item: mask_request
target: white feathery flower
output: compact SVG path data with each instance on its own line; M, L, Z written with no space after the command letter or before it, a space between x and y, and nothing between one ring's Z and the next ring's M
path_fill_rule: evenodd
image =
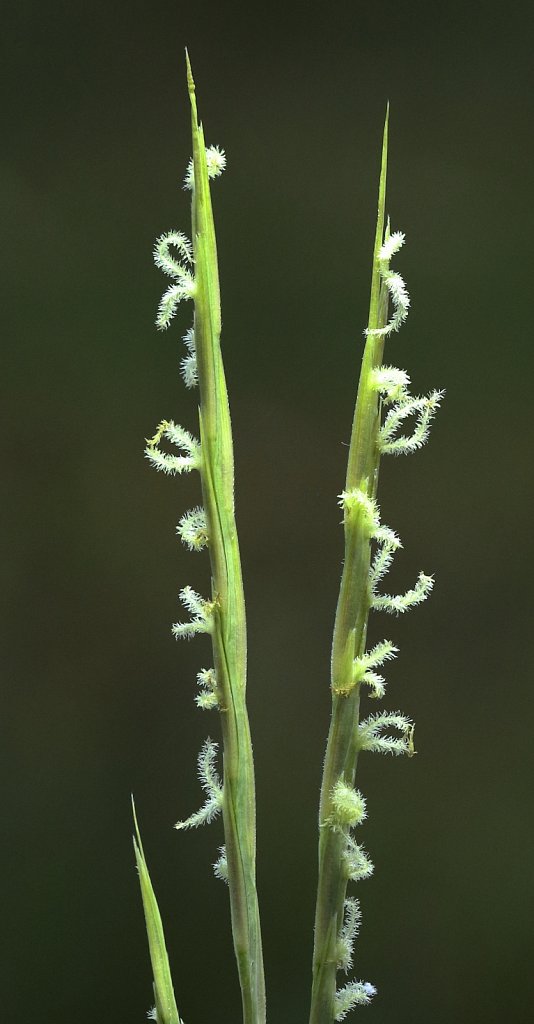
M190 327L183 337L183 340L189 353L181 359L181 371L182 377L187 388L191 388L198 385L198 373L196 351L194 327Z
M206 162L208 173L208 177L211 179L220 176L226 167L226 155L223 149L215 145L207 148L206 153Z
M378 441L381 454L409 454L421 448L428 439L431 422L439 407L445 391L434 390L426 396L413 397L406 393L392 407L388 413L379 433ZM415 426L411 435L403 435L395 436L398 429L405 419L413 415L417 416Z
M348 879L352 881L359 881L368 878L373 874L374 866L364 848L357 843L350 834L346 834L346 844L343 856L344 863Z
M195 282L192 274L188 271L184 271L177 284L170 285L164 293L159 304L156 320L156 326L161 330L166 330L175 314L178 306L181 301L189 299L193 297L195 293Z
M327 823L335 830L358 825L367 817L366 808L366 802L360 791L347 784L341 777L332 789L332 815Z
M224 845L219 848L219 856L217 860L213 865L214 874L216 878L228 884L228 867L226 849Z
M375 646L370 652L366 652L362 657L357 657L353 663L353 677L354 685L363 682L371 688L371 697L377 699L383 697L385 692L385 682L384 677L373 670L379 666L397 656L398 649L391 641L385 640Z
M373 997L376 993L376 988L369 982L354 981L349 983L343 988L336 992L334 1008L335 1018L336 1021L342 1021L351 1010L356 1006L361 1005L368 1005Z
M379 545L370 568L370 582L373 592L376 585L387 573L393 560L394 553L402 547L400 539L395 532L386 526L380 526L373 532L373 538Z
M180 592L180 600L193 617L191 621L186 623L180 622L173 624L172 631L176 639L190 639L198 633L211 633L213 626L213 603L204 599L190 587L186 586Z
M214 668L202 669L197 673L197 681L199 688L199 692L195 699L197 706L203 710L210 710L214 708L220 707L220 695L217 683L217 676Z
M224 150L217 146L211 146L206 148L206 163L208 178L212 179L220 176L226 167L226 155ZM192 190L194 186L194 164L192 159L190 159L184 180L183 188L186 190Z
M347 972L352 967L354 943L355 939L358 934L361 921L361 914L359 901L353 898L345 899L344 908L344 920L338 940L337 949L337 967Z
M413 588L400 595L376 595L373 597L372 608L379 609L394 614L401 614L426 600L433 588L434 582L433 576L429 576L421 572Z
M198 551L205 547L208 543L208 534L206 516L204 508L197 506L187 512L182 516L176 529L183 543L192 551Z
M411 757L415 752L413 748L413 740L414 724L410 719L398 712L391 713L385 712L370 716L358 725L358 749L395 755L406 754ZM383 735L383 730L390 728L397 730L400 736Z
M187 829L209 823L221 810L223 798L223 788L215 767L218 746L208 738L201 750L198 759L198 774L202 788L206 794L206 801L200 809L185 820L177 823L175 827L179 829Z
M192 264L193 260L193 254L191 242L187 238L182 232L173 230L165 233L158 237L155 243L154 252L154 260L157 266L170 277L181 278L188 268L183 266L182 262L178 261L170 252L171 245L177 250L181 257L188 264Z
M176 311L178 305L181 301L193 297L195 293L195 282L192 270L193 256L192 245L183 233L173 230L158 237L155 244L154 253L154 258L156 265L176 281L165 292L160 301L156 321L158 329L163 330L167 329ZM180 258L178 259L171 253L171 247L177 250Z
M370 387L377 391L381 396L384 404L389 404L394 401L398 400L406 394L410 383L410 379L407 373L403 370L392 366L381 365L371 369L369 380Z
M385 337L394 331L398 331L402 324L406 320L410 304L410 300L404 280L400 274L390 270L389 263L393 255L395 255L404 243L405 237L402 232L396 232L392 234L388 234L378 253L378 269L383 283L390 295L393 306L393 315L388 324L382 328L367 329L364 334L368 335Z
M145 449L145 456L157 470L171 475L189 472L193 469L198 469L200 464L200 443L186 430L172 421L163 420L159 425L155 434L151 439L147 439L147 445ZM163 437L186 454L177 456L162 451L158 446Z
M379 526L380 522L379 510L376 502L368 496L365 492L358 488L354 488L350 490L342 492L339 496L339 503L345 512L345 518L349 521L358 515L362 513L371 536Z
M381 263L389 263L393 255L397 253L404 244L405 240L405 233L398 231L389 235L385 240L379 251L378 258Z

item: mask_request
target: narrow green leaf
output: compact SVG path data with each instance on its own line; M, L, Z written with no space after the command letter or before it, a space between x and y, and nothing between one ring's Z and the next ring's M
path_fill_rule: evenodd
M181 1024L176 1004L162 922L156 898L148 870L137 820L134 801L132 796L132 804L135 832L133 839L134 849L139 878L154 981L154 990L157 1024Z

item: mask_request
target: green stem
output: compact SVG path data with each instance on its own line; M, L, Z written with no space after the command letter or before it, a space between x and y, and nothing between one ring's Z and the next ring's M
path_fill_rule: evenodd
M331 666L332 714L324 766L319 815L319 866L313 963L313 976L310 1024L332 1024L335 1017L335 1005L338 937L342 926L348 876L344 863L345 836L327 825L332 813L332 791L340 778L349 785L354 784L358 751L356 742L360 700L359 685L350 688L353 660L364 653L370 604L369 583L370 551L369 533L363 513L345 517L345 555L334 629ZM382 362L384 338L376 335L368 335L363 356L348 459L346 490L359 489L371 499L375 499L378 481L379 453L377 441L380 422L380 403L375 389L370 386L370 371ZM374 248L369 320L369 330L383 327L387 321L387 294L381 283L378 262L378 254L384 235L388 129L388 118L386 114L383 139L377 222Z
M218 689L220 693L224 763L223 811L233 939L242 996L244 1024L263 1024L265 1017L265 992L260 924L256 885L256 840L254 768L246 701L246 621L240 558L234 510L234 474L233 445L227 392L220 346L221 321L216 243L207 170L203 129L198 123L193 77L187 60L189 96L191 101L194 174L193 205L193 241L195 256L195 339L200 395L201 479L208 528L214 608L213 650Z

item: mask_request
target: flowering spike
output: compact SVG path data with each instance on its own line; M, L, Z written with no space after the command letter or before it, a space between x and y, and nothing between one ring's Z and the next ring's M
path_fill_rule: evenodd
M338 952L337 967L347 972L352 967L354 942L359 930L361 919L361 914L359 901L353 898L345 899L344 910L344 920L338 940Z
M198 759L198 773L202 788L206 794L206 800L202 807L195 813L185 820L177 823L175 827L180 830L198 826L209 823L214 819L221 810L223 797L223 788L215 768L215 762L217 751L217 745L208 738L201 750Z
M211 146L206 148L205 154L206 158L206 166L209 180L215 178L221 175L226 166L226 154L219 146ZM183 188L186 190L192 190L194 186L194 173L193 158L189 162L184 180Z
M359 488L355 488L342 492L339 496L339 504L344 510L345 523L354 522L357 517L361 515L370 537L378 529L380 522L379 510L376 502L367 495L367 493Z
M217 860L213 865L214 874L216 878L228 884L228 867L226 851L226 847L224 845L219 848L219 856Z
M393 530L386 526L380 526L373 532L373 539L377 541L379 545L372 564L370 568L370 583L373 590L377 583L386 575L392 562L395 551L399 550L402 546L400 539Z
M390 641L384 640L362 656L354 659L352 665L352 676L346 688L341 692L347 695L357 685L363 682L371 688L371 698L381 698L385 692L384 678L373 670L388 660L395 657L399 650Z
M220 707L220 696L215 669L211 668L209 669L201 669L197 675L197 681L200 691L195 699L198 707L204 710L209 710L215 708Z
M404 280L399 273L391 271L389 265L392 256L396 254L404 243L405 235L401 232L395 232L390 235L388 230L385 240L378 253L378 267L381 279L388 291L393 305L393 315L387 326L371 329L367 329L366 334L376 336L385 337L394 331L398 331L402 324L407 319L410 301Z
M374 866L363 847L357 843L350 834L346 834L346 844L344 852L344 862L348 880L359 881L368 878L373 874Z
M213 628L213 613L214 603L201 598L199 594L190 587L187 586L180 591L180 599L185 608L190 612L193 617L191 621L186 623L175 623L172 627L172 632L177 639L184 638L189 639L199 633L211 633Z
M192 551L198 551L205 547L209 541L205 511L201 506L196 506L182 516L176 529L183 543Z
M354 981L349 983L341 989L336 992L334 1013L336 1021L342 1021L350 1011L356 1006L369 1004L376 993L376 988L369 982Z
M170 285L161 298L155 325L161 330L167 329L176 311L178 304L185 299L192 298L195 293L195 280L190 268L193 260L192 247L188 239L180 231L171 231L158 237L155 244L154 253L154 259L157 266L169 276L175 279L175 283ZM185 263L180 262L172 255L170 249L172 245L177 249Z
M394 614L400 614L421 603L426 600L433 588L434 582L434 577L420 572L415 585L412 589L407 590L404 594L398 595L374 595L372 604L373 608L381 610Z
M179 280L190 271L170 253L170 246L176 248L184 261L188 264L192 264L193 260L192 244L181 231L170 231L159 236L155 243L154 250L154 262L161 270L169 276Z
M358 749L395 755L405 754L411 757L415 753L413 743L414 724L410 719L398 712L391 713L386 712L370 716L358 725ZM401 734L398 736L382 735L383 729L394 728Z
M391 409L387 415L384 423L379 432L379 447L382 454L409 454L421 448L428 439L430 425L443 397L444 391L433 390L429 395L415 398L406 393ZM405 435L395 436L396 432L403 421L412 414L417 416L415 427L411 435Z
M196 349L194 327L190 327L183 337L183 340L189 353L181 359L181 371L182 377L187 388L192 388L198 385L198 373Z
M406 393L410 383L410 379L407 373L403 370L391 366L381 365L374 368L370 371L369 383L371 388L380 394L384 403L388 404L400 398Z
M192 274L185 270L178 283L170 285L161 298L156 319L156 326L161 330L167 329L176 312L177 307L182 300L186 300L193 297L195 293L195 282Z
M151 439L147 439L147 445L145 449L145 456L157 470L173 475L191 471L200 467L200 443L187 431L173 422L164 420L159 425L155 434ZM160 450L158 446L163 437L187 454L179 456L174 456Z
M358 825L366 818L366 802L361 793L348 785L340 778L333 788L332 795L332 814L327 824L335 830Z
M398 649L390 640L384 640L379 643L370 651L359 657L354 660L354 671L355 683L365 679L365 674L368 670L373 669L383 664L384 662L395 658L398 653Z

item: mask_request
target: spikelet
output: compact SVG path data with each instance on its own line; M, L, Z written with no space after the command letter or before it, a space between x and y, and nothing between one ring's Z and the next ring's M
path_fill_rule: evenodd
M366 804L365 800L360 792L347 784L341 777L332 789L332 812L327 824L335 830L342 829L360 824L366 817Z

